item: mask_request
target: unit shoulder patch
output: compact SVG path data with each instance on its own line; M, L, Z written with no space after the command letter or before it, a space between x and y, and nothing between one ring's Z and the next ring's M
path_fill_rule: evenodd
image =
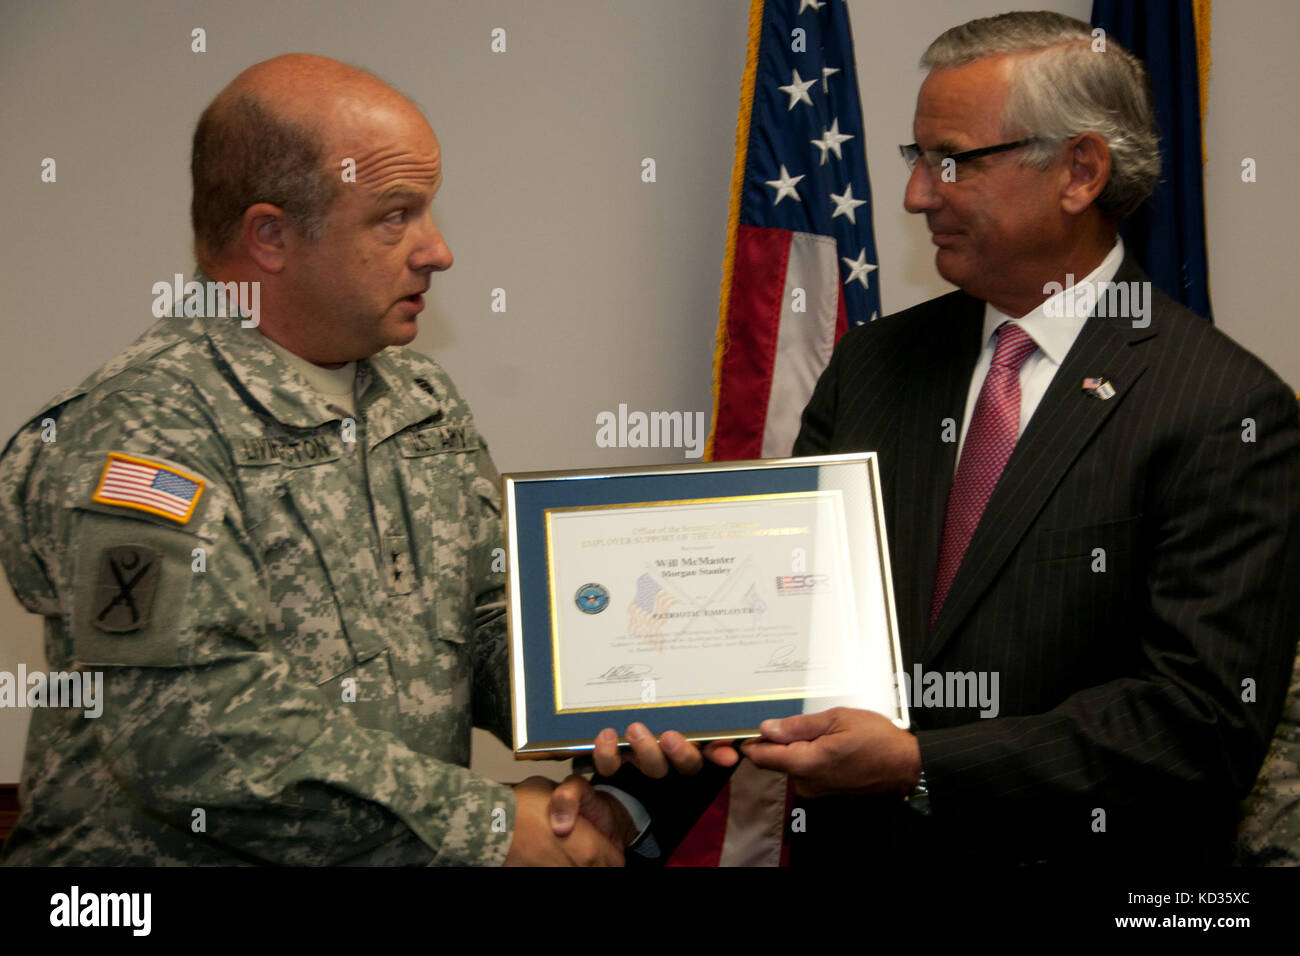
M128 545L106 548L102 553L101 568L95 591L93 624L96 628L107 633L127 633L138 630L147 624L159 576L160 559L157 551L143 546Z

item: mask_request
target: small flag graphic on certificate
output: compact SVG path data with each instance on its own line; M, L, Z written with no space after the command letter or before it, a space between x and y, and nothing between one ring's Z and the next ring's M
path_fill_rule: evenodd
M182 524L187 523L194 511L204 487L204 480L168 466L111 452L92 499L98 503L135 509L163 516Z
M632 635L645 637L657 637L663 629L664 620L661 616L677 603L649 574L644 573L638 578L636 594L628 609L629 615L629 628Z

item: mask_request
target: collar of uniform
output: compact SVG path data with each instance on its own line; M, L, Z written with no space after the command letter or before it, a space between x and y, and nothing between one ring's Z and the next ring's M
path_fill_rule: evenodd
M1061 365L1087 319L1089 314L1074 314L1066 307L1066 303L1078 300L1078 288L1088 284L1098 286L1113 279L1124 258L1124 244L1118 236L1112 249L1095 269L1071 287L1077 291L1067 299L1068 288L1050 297L1026 315L1013 319L986 302L982 341L987 345L1000 324L1006 321L1013 321L1032 337L1038 348L1057 366Z
M204 325L204 331L213 346L226 362L235 378L278 421L291 427L311 428L342 419L346 414L310 385L272 348L258 328L244 328L237 318L222 315L208 318ZM200 270L195 270L194 281L202 284L211 280Z
M412 425L441 418L451 403L438 376L416 373L404 347L390 347L358 363L358 405L364 414L367 426L367 443L372 447Z

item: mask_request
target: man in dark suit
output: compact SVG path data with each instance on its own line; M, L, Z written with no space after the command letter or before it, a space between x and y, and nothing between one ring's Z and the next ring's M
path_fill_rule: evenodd
M856 843L929 861L969 854L1007 862L1128 857L1226 862L1239 802L1254 780L1285 697L1300 617L1300 433L1293 394L1263 363L1153 287L1118 239L1118 225L1151 191L1160 164L1141 64L1115 45L1093 53L1088 25L1053 14L1010 14L955 27L932 44L921 63L931 69L918 97L905 208L927 217L940 274L960 290L856 329L842 339L806 410L794 454L878 451L905 674L975 675L998 689L995 717L911 690L912 731L871 712L842 709L764 722L763 737L740 748L757 766L788 772L807 805L792 847L805 861L857 853ZM647 792L657 838L675 829ZM596 767L611 773L619 761L606 740ZM677 786L678 817L698 811ZM687 765L674 738L674 763Z

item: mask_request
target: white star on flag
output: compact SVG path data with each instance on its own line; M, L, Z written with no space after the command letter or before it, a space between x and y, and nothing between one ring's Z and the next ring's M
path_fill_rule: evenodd
M766 181L766 185L777 189L777 193L773 201L774 206L783 198L788 195L797 201L801 201L795 189L796 184L805 176L801 175L794 177L790 176L785 166L781 164L779 180Z
M846 192L842 195L830 194L836 206L831 218L846 215L851 223L855 223L855 216L854 209L867 203L863 200L854 200L851 183L846 186Z
M868 288L868 274L877 269L877 265L867 263L865 257L865 248L862 248L856 260L842 257L842 262L851 269L850 274L844 280L845 285L854 281L859 281L864 288ZM872 319L874 320L876 316L873 311Z
M853 138L853 136L839 133L838 128L838 117L833 122L830 129L823 132L823 139L810 141L821 150L821 157L820 164L824 166L828 157L828 151L833 151L837 159L842 159L841 144Z
M828 93L828 85L827 81L830 76L841 71L839 68L822 67L822 87L824 93Z
M812 105L812 101L806 92L817 80L803 81L797 70L792 70L792 80L790 85L778 87L781 91L786 92L790 97L788 111L793 109L797 103L802 102Z

